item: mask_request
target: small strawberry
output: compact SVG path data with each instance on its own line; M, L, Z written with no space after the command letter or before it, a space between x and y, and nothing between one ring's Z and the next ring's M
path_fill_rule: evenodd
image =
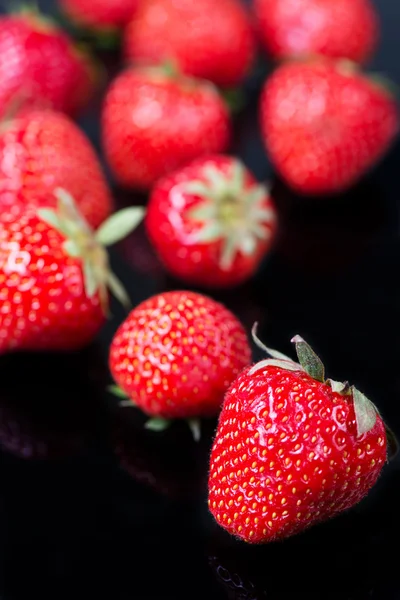
M122 28L130 21L137 7L139 0L60 0L59 4L63 12L77 25L87 27L102 32Z
M386 460L388 440L385 426L374 405L352 385L325 379L323 363L299 335L294 340L300 365L278 352L265 348L252 332L256 342L273 357L258 363L247 369L234 381L225 398L212 451L209 481L209 508L219 524L233 534L250 543L263 543L295 534L318 522L334 516L358 503L376 482Z
M93 148L83 132L67 116L57 112L32 110L26 112L7 121L0 130L0 208L11 207L16 203L16 193L21 201L33 203L37 205L42 202L47 206L57 204L53 191L57 187L67 189L76 202L80 211L92 228L97 228L112 212L112 198L98 159Z
M166 61L171 61L177 64L186 74L212 81L217 85L225 87L236 86L243 81L252 65L255 54L255 44L252 26L245 9L238 0L204 0L197 2L190 0L146 0L139 4L138 10L125 32L125 55L128 60L138 64L156 64Z
M255 0L254 8L261 40L270 56L279 59L291 57L319 54L334 58L345 58L360 63L365 63L371 56L376 47L379 33L379 25L378 16L370 0Z
M112 216L94 234L77 209L70 195L63 190L57 190L58 205L56 210L28 205L12 211L3 210L0 215L0 353L15 350L75 350L91 342L104 322L108 304L108 286L123 303L128 302L125 292L120 283L110 271L107 254L102 244L108 245L118 240L136 224L141 215L140 209L126 209Z
M20 13L0 17L0 118L8 114L16 105L23 104L31 106L51 108L74 115L87 105L93 93L97 76L94 65L87 55L80 52L74 45L72 41L53 21L37 12L30 10L24 10Z
M162 68L130 69L119 76L111 86L106 98L102 117L103 143L107 158L117 180L125 186L146 189L162 176L200 156L214 152L222 152L227 148L230 137L230 119L226 105L214 87L208 82L192 79L176 74L169 74Z
M276 212L268 191L264 186L259 185L242 163L232 157L221 155L214 155L199 159L159 181L154 188L149 203L145 221L149 236L161 259L169 271L187 282L208 287L229 287L243 282L253 274L269 249L276 230Z
M226 389L239 372L251 362L251 352L245 331L234 315L222 305L205 296L190 291L174 291L160 294L148 299L135 308L116 332L110 348L109 365L114 379L124 394L148 415L155 418L148 421L147 426L154 429L162 429L169 425L171 419L189 419L194 435L198 436L197 417L211 417L218 414Z
M333 61L326 58L307 61L299 61L281 65L266 83L261 97L260 116L264 141L271 160L286 182L299 193L313 195L338 193L356 183L386 152L398 132L399 120L396 102L387 89L380 83L358 71L355 66L344 61Z

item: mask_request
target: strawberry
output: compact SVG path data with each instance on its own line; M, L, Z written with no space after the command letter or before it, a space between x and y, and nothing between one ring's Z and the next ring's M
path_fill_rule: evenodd
M338 193L354 184L385 154L397 133L399 124L397 105L391 94L379 83L359 72L354 65L344 61L333 61L329 59L318 59L309 61L299 61L282 65L265 84L260 101L260 116L264 141L271 160L286 182L299 193L313 195Z
M129 187L147 189L160 177L201 155L226 150L230 136L230 121L226 105L212 85L203 81L190 79L176 74L170 75L160 68L132 69L120 75L113 83L106 97L102 118L104 148L110 165L118 181Z
M60 0L59 4L63 12L74 22L78 25L101 31L105 31L122 28L130 21L137 7L139 0Z
M114 215L100 227L95 235L78 211L72 198L65 190L57 190L58 205L56 210L28 205L12 211L2 210L0 218L0 353L15 350L75 350L91 342L104 322L108 303L108 286L122 302L127 303L126 294L120 283L109 269L107 254L102 244L114 243L134 226L140 217L140 209L126 209Z
M155 418L147 422L147 428L162 429L169 425L171 419L189 419L195 436L199 436L196 417L211 417L218 414L225 391L241 369L250 364L251 352L245 331L234 315L222 305L205 296L190 291L172 291L153 296L135 308L116 332L110 348L109 364L112 375L120 390L147 415Z
M159 181L154 187L149 203L145 221L149 236L161 259L171 273L190 283L210 287L226 287L236 285L246 280L254 273L270 246L276 230L276 212L267 189L259 184L241 162L229 156L213 155L199 159Z
M0 116L6 115L18 105L22 103L32 106L51 108L74 115L87 105L93 94L97 77L96 68L91 59L76 48L70 38L54 23L49 18L31 10L25 10L20 13L0 17Z
M292 339L296 344L299 364L278 352L265 348L255 336L255 341L273 357L249 367L233 382L225 398L212 451L209 479L209 507L217 522L228 531L247 542L262 543L286 537L302 531L311 525L334 516L358 503L376 482L386 459L389 438L375 406L353 386L325 379L323 363L299 335Z
M44 201L46 206L55 206L56 202L53 190L58 187L67 189L74 198L81 213L93 228L97 228L112 212L112 199L107 183L94 150L83 132L66 116L57 112L32 110L24 113L6 122L0 130L0 207L11 207L16 202L16 193L21 201L37 204Z
M377 45L379 30L378 16L370 0L310 0L255 0L254 7L260 38L270 56L279 59L284 59L289 57L319 54L334 58L345 58L360 63L365 63L371 56Z
M126 59L137 64L155 64L165 61L174 61L186 74L212 81L217 85L225 87L236 86L243 81L252 65L255 54L255 44L252 27L244 7L236 0L204 0L197 2L190 0L145 0L139 4L137 12L125 32L124 46Z

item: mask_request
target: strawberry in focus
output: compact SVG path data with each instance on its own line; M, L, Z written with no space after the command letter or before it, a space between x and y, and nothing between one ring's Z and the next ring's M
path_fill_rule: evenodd
M233 314L222 305L207 297L190 291L172 291L153 296L135 308L116 332L110 348L109 363L112 376L123 393L146 414L156 418L149 421L147 426L154 429L163 429L173 419L189 419L196 438L198 436L197 425L192 419L215 416L219 412L225 392L238 373L251 362L251 351L244 328Z
M104 247L119 240L134 227L141 216L140 209L126 209L115 214L94 233L78 211L72 197L64 190L57 190L57 208L38 208L28 204L12 211L3 210L0 215L0 353L16 350L76 350L91 342L105 321L108 309L108 287L125 306L129 301L121 284L110 270L107 253Z
M222 87L229 87L238 85L244 80L252 65L255 55L255 41L251 23L244 7L238 0L204 0L197 2L190 0L144 0L139 5L137 12L125 32L124 48L126 59L136 64L151 65L166 61L174 62L185 74L209 80Z
M95 90L97 77L97 68L90 57L75 47L72 40L50 19L33 10L28 9L15 14L0 17L0 117L4 117L13 112L16 106L22 105L31 107L52 108L74 116L89 103Z
M211 155L200 159L160 180L153 189L148 206L145 222L149 237L159 256L169 272L187 282L206 287L226 287L238 285L251 277L270 248L276 232L276 211L266 188L258 183L241 162L229 156Z
M271 57L278 59L318 54L333 58L346 58L358 63L364 63L372 56L377 44L379 33L379 24L378 17L371 0L312 0L255 0L254 8L261 41Z
M100 32L123 28L131 19L137 7L139 0L60 0L60 6L63 12L77 25L100 31Z
M264 142L270 158L275 167L287 184L301 194L317 195L338 193L352 186L384 156L397 134L399 126L398 108L395 99L382 84L358 71L355 65L344 61L321 59L298 61L281 65L265 84L260 101L260 118Z
M300 364L276 351L268 349L255 339L272 357L248 368L234 381L225 398L212 451L209 479L209 507L217 522L230 533L250 543L263 543L291 536L318 522L331 518L359 502L376 482L387 457L388 439L384 424L374 405L352 385L325 379L324 367L320 360L299 335L294 338Z
M200 156L215 152L222 152L227 148L230 138L230 119L226 105L214 87L208 82L191 79L175 73L169 73L161 67L147 69L131 69L120 75L112 84L106 97L102 117L103 146L110 166L118 182L128 187L147 189L153 185L160 177Z
M56 188L66 188L74 199L80 211L91 227L95 229L111 214L113 204L106 180L94 150L85 134L64 114L51 111L28 110L7 121L0 130L0 208L12 210L17 201L36 205L55 206L57 201L52 191Z

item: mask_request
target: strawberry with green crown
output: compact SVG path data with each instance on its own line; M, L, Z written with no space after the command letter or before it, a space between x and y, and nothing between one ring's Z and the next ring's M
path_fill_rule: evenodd
M0 353L18 350L76 350L91 342L103 324L108 313L109 289L126 306L130 302L122 285L110 269L107 253L104 246L115 243L130 232L142 217L143 209L129 208L112 215L95 233L79 212L70 194L59 188L55 193L57 198L57 208L39 208L31 205L15 207L13 211L3 210L0 217Z
M145 222L149 237L161 260L169 272L188 283L205 287L230 287L240 284L252 276L271 247L277 230L277 219L276 210L266 187L258 183L239 159L224 155L212 155L198 159L160 180L154 187L150 197Z
M299 363L276 351L265 347L256 336L254 327L253 334L255 340L271 357L248 368L233 382L225 398L212 450L209 477L209 508L218 523L230 533L249 543L263 543L285 538L302 531L314 524L335 516L357 504L369 491L376 482L387 459L395 444L392 432L388 429L374 405L356 387L326 378L323 364L307 343L299 336L294 337Z

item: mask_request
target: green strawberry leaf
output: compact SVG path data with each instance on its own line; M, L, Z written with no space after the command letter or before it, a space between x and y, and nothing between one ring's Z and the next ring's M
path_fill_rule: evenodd
M145 425L145 428L152 431L156 432L160 432L165 430L170 427L171 423L171 421L167 419L164 419L160 417L155 417L148 420Z
M191 419L187 419L187 422L190 429L192 433L194 441L197 442L200 440L201 436L201 419L192 418Z
M331 379L327 379L326 383L330 385L332 389L332 391L338 393L342 395L346 395L350 393L350 387L349 382L345 381L346 382L339 382Z
M110 216L98 229L95 236L97 241L104 246L109 246L121 240L134 230L142 220L146 210L142 207L130 207L121 210Z
M352 391L357 430L357 437L360 437L372 429L376 423L377 417L377 410L373 403L363 394L352 385Z
M126 399L128 398L127 394L118 386L114 384L107 386L107 390L113 395L119 398Z
M296 352L301 365L308 375L317 381L324 382L325 378L325 371L324 366L321 360L317 355L301 336L297 335L290 340L296 345Z
M265 346L258 337L257 334L258 322L254 322L251 332L253 341L260 349L264 351L268 354L275 359L285 361L294 362L292 359L280 352Z

